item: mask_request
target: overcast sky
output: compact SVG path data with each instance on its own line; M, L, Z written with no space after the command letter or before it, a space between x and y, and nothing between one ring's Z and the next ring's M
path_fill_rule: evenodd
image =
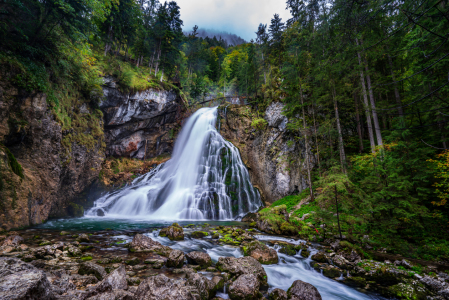
M278 13L285 22L290 17L290 13L286 9L286 0L175 0L181 8L181 17L184 22L184 32L190 32L194 25L207 29L210 28L237 34L248 41L255 38L255 33L260 23L269 24L271 19L275 13Z

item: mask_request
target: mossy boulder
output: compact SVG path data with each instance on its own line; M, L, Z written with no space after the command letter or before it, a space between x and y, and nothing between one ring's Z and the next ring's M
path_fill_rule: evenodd
M140 262L140 260L136 257L132 258L131 258L125 261L126 264L132 266L138 265Z
M192 251L194 252L191 252L186 255L188 262L192 264L196 264L200 266L204 269L210 266L211 266L212 262L210 255L206 253L197 251Z
M241 244L241 241L239 241L236 239L230 234L226 234L221 238L220 237L219 241L226 244L233 245L237 246Z
M325 253L321 251L317 253L316 253L313 255L312 255L311 259L317 262L324 263L326 263L328 260Z
M406 282L402 282L398 284L388 287L387 291L389 295L398 299L417 300L423 300L427 299L428 293L424 287L419 281L415 280L409 280Z
M277 253L274 249L270 248L264 244L259 241L256 241L258 240L247 243L245 243L241 248L245 256L250 256L254 258L262 264L274 264L278 263L279 259Z
M296 245L290 244L283 244L279 250L280 253L286 254L292 256L296 255L297 252Z
M159 236L166 237L173 241L184 240L184 232L182 227L177 223L173 223L172 225L166 228L161 229Z
M79 275L94 275L97 279L101 281L102 280L107 276L105 269L101 266L91 262L85 262L81 264L80 265L78 272Z
M204 237L209 235L208 232L200 231L195 231L191 233L191 237L194 238L198 239L200 238L204 238Z
M77 239L78 242L90 242L89 236L86 234L80 234Z

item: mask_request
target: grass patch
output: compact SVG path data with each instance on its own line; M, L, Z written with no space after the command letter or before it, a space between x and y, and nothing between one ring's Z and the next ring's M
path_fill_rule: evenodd
M145 66L140 66L138 67L131 62L121 60L120 58L113 56L105 56L101 53L97 53L96 58L100 69L104 75L114 76L117 80L117 84L120 91L125 92L136 92L150 89L163 90L165 86L160 81L160 76L156 77L150 68Z
M310 195L309 190L305 188L300 194L287 196L283 198L278 200L271 205L271 207L282 206L280 205L285 205L288 212L289 212L298 204L304 199Z

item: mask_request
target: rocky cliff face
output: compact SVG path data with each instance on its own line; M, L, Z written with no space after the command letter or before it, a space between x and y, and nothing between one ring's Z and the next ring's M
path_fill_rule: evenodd
M25 93L11 84L10 74L0 74L0 230L15 228L39 224L51 217L61 217L71 213L75 207L71 201L79 200L87 189L97 180L104 160L108 156L137 158L142 159L155 157L163 153L171 153L176 135L180 127L181 102L174 92L152 90L136 93L121 93L116 87L112 78L106 78L104 88L104 100L99 104L104 116L104 123L99 111L92 108L81 99L72 101L75 103L66 117L72 118L72 127L79 123L88 124L85 131L80 132L79 128L69 128L48 104L46 95L42 93ZM10 157L15 157L23 169L23 178L14 172ZM87 137L89 141L83 142L83 137Z
M267 108L264 118L268 124L263 130L257 130L252 127L251 122L258 117L249 106L239 105L220 106L220 134L240 149L242 158L249 170L252 182L259 190L264 202L271 203L283 197L307 188L306 180L307 176L305 161L305 144L295 141L293 134L287 130L287 118L281 114L283 107L282 103L273 103ZM314 165L314 157L311 153L312 163Z
M104 101L99 105L104 114L105 126L105 137L107 146L106 151L106 156L127 157L142 159L155 157L164 153L171 153L174 143L174 138L177 132L180 128L181 104L181 100L174 91L164 91L150 90L134 93L123 93L118 90L112 77L107 77L103 88L105 97Z
M63 131L61 125L56 119L55 115L47 104L46 95L41 93L22 93L16 88L8 83L8 80L0 80L0 175L2 179L0 183L0 225L3 230L43 223L50 215L57 216L66 215L68 202L77 194L81 192L97 178L104 156L102 149L102 138L98 139L95 145L89 147L75 142L64 145L64 137L73 133L69 130ZM23 168L23 178L12 171L14 167L13 156L18 162Z

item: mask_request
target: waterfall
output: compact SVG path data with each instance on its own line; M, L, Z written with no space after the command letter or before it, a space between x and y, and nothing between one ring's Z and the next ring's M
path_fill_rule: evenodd
M247 213L256 211L262 204L258 191L251 184L248 171L241 159L238 149L231 143L225 140L216 129L218 109L214 108L203 108L199 110L188 119L179 135L174 148L172 159L133 181L133 183L119 190L105 195L95 202L95 206L86 212L86 216L101 216L117 218L144 218L160 220L174 220L185 219L202 220L206 219L219 220L228 220L240 217Z

